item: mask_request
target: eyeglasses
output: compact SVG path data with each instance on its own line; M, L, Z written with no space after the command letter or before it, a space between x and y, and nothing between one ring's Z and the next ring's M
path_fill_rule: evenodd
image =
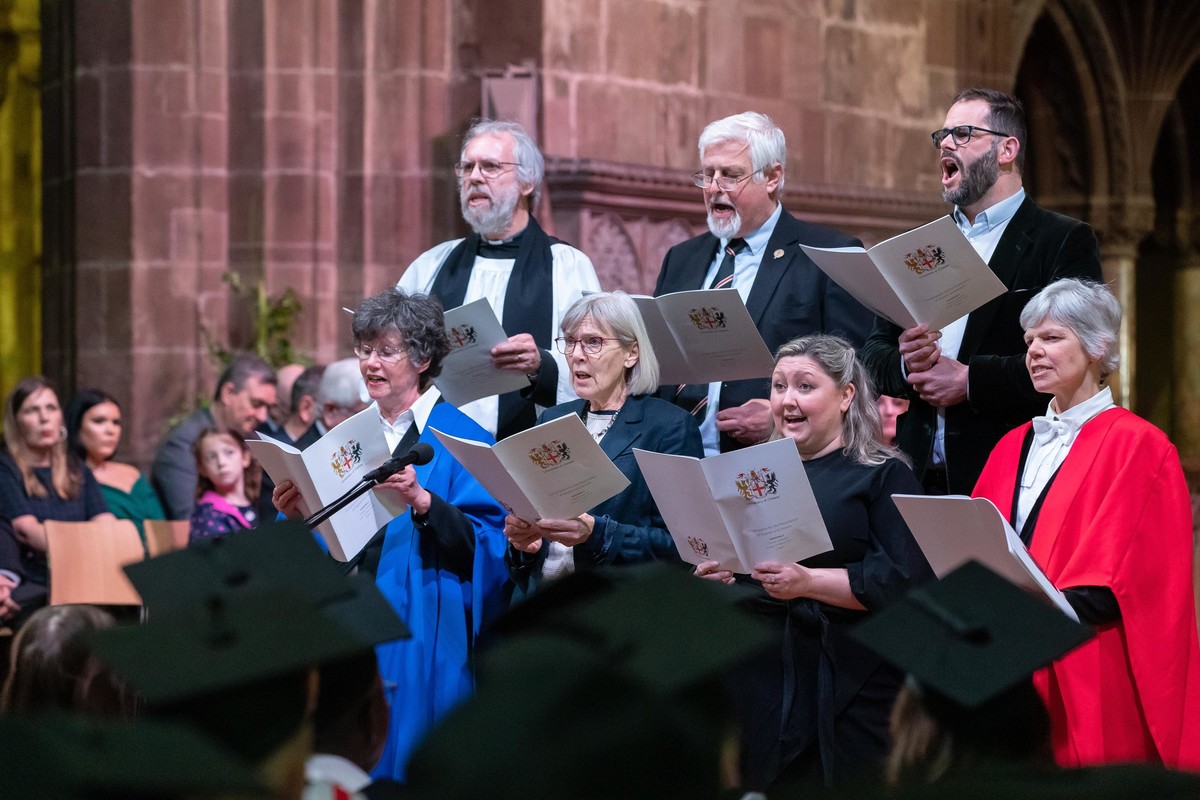
M370 359L372 355L377 356L382 362L389 363L396 363L405 355L405 351L389 346L385 346L381 348L376 348L363 344L354 346L353 351L358 358L362 361L366 361Z
M495 179L505 172L510 171L505 167L516 167L520 165L515 162L501 162L489 160L479 161L460 161L454 164L454 170L457 177L461 179L472 174L477 166L482 177L486 180Z
M720 191L727 193L733 192L738 186L760 172L764 172L766 168L762 168L740 177L735 177L723 175L717 176L711 175L701 171L693 174L692 179L695 186L704 189L709 189L714 182Z
M1009 134L971 125L960 125L953 128L944 128L930 133L934 148L940 148L942 143L948 136L953 136L954 143L958 146L966 146L977 132L1006 137L1011 136Z
M620 339L599 337L587 337L583 339L578 339L570 337L559 337L554 340L558 349L562 354L570 355L577 345L581 346L585 354L595 355L601 352L605 342L620 342Z

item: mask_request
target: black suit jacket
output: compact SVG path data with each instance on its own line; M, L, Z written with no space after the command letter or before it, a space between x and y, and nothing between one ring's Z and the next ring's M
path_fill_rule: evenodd
M1026 198L1001 236L989 265L1009 291L969 314L958 359L969 367L969 400L946 409L945 442L948 491L969 495L993 447L1006 432L1044 412L1050 397L1036 392L1024 363L1026 348L1019 317L1026 303L1049 283L1068 276L1102 281L1097 241L1091 227L1078 220L1042 209ZM921 479L929 462L937 423L937 410L920 399L903 377L897 339L903 329L879 318L863 351L863 359L880 393L911 399L909 410L898 419L897 444L913 458L915 472Z
M595 518L595 526L589 539L574 548L574 562L577 570L612 564L624 564L655 560L679 560L675 546L635 459L633 448L702 458L704 454L697 422L688 412L656 397L638 395L627 398L600 444L601 448L631 483L623 491L589 510ZM510 545L506 552L506 563L520 596L535 590L548 549L545 545L535 554L522 553ZM543 411L538 424L573 413L585 417L587 410L586 400L574 400Z
M860 246L859 240L833 229L799 220L783 210L762 257L757 275L745 305L772 354L783 344L797 337L815 333L835 334L846 338L857 348L861 347L869 334L873 317L869 311L822 272L800 248L800 243L821 247ZM680 291L700 289L721 241L710 233L706 233L671 248L666 254L654 292L655 296ZM751 399L769 397L769 375L759 379L722 382L719 409L739 406ZM721 451L727 451L744 446L729 437L721 436ZM673 396L676 387L663 390Z

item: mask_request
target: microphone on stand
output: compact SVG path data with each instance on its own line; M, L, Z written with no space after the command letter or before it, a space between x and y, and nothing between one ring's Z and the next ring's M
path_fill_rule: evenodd
M403 469L410 464L421 465L429 463L435 454L430 444L419 442L405 455L390 459L379 467L365 474L358 484L336 500L316 512L304 520L304 524L311 529L324 522L344 507L379 483Z
M434 455L434 451L430 444L418 441L409 452L404 455L390 459L377 468L365 474L362 480L374 483L382 482L392 475L402 470L410 464L417 465L423 465L429 463Z

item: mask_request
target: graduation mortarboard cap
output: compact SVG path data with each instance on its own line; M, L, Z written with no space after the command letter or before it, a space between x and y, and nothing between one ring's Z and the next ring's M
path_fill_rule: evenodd
M645 797L690 799L717 796L719 754L733 725L718 679L730 668L777 643L777 635L738 607L744 591L696 577L676 565L656 563L574 573L545 586L494 624L495 643L481 658L478 692L441 722L414 754L407 771L408 787L418 796L448 800L482 796L505 799Z
M316 609L308 598L288 590L277 589L251 593L214 593L196 606L151 618L144 624L131 624L89 634L94 652L130 682L152 707L168 704L315 667L324 662L341 658L364 649L361 640Z
M218 594L225 597L282 590L302 595L328 618L357 636L365 647L412 635L370 578L347 577L319 547L304 524L284 522L193 544L186 548L127 566L125 571L140 594L151 618L199 607Z
M0 752L4 753L3 775L0 779L4 797L27 797L42 800L91 800L95 798L178 798L215 795L246 797L266 797L268 792L250 768L206 737L182 726L151 721L127 722L58 715L0 718Z
M739 606L750 593L744 589L699 578L677 565L659 562L575 573L553 582L497 620L494 631L507 640L532 633L552 633L588 644L595 658L660 691L682 691L709 680L771 646L778 639L771 629ZM489 668L490 654L484 656L483 670Z
M930 689L966 709L976 708L1028 678L1036 670L1085 642L1092 634L1091 630L1067 618L1062 612L1002 578L973 560L937 581L923 585L854 628L851 635L917 680L922 688Z
M195 607L153 617L143 625L128 625L89 634L91 649L143 695L151 714L191 724L222 742L238 755L257 762L296 734L309 713L312 671L320 665L364 651L362 640L315 608L307 597L280 588L258 592L215 592Z
M623 569L630 579L616 590L581 603L566 616L569 621L592 634L609 657L619 662L624 673L657 690L668 692L682 691L720 676L723 672L778 644L778 633L739 605L750 594L746 589L696 577L690 571L668 563L652 563Z
M617 797L654 797L660 800L718 797L720 755L730 724L693 703L685 703L656 690L597 657L595 649L583 642L560 636L531 633L504 643L493 652L486 682L482 679L477 692L440 722L415 751L406 771L407 790L414 799L465 800L486 796L495 800L606 800Z
M750 593L736 586L728 586L699 578L673 564L660 562L577 572L545 586L497 620L492 630L502 641L532 634L552 634L587 644L593 660L604 663L659 691L681 691L719 676L724 670L749 658L775 641L772 631L738 606ZM490 668L491 653L484 656L484 669ZM711 647L712 641L720 641L721 647Z

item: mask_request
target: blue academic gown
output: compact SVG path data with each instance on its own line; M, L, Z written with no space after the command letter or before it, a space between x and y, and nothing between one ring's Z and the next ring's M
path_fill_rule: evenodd
M403 781L410 753L430 728L473 691L472 648L482 623L507 606L508 578L503 558L507 541L503 532L504 510L437 440L431 429L492 444L492 436L460 411L444 401L435 406L419 439L434 448L434 458L427 464L415 467L419 482L433 495L433 504L424 522L414 524L412 512L397 517L387 525L376 578L377 585L412 631L412 639L378 645L379 665L391 706L389 735L381 761L372 775Z

